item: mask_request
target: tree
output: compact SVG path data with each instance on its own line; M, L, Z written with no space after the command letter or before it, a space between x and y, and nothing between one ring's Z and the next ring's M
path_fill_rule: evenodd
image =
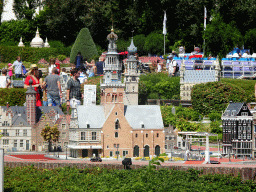
M164 50L164 36L161 34L156 33L153 33L149 34L146 38L144 48L148 53L155 54L159 54L157 55L163 54ZM166 45L168 45L168 41L169 42L167 38L166 39Z
M16 20L6 21L0 24L0 40L1 44L8 44L17 46L20 40L20 38L21 36L24 44L25 42L25 45L29 44L34 36L35 36L36 28L33 24L33 22L26 20L28 19L25 19L21 20Z
M56 124L52 127L48 125L50 124L47 124L43 130L42 128L41 135L43 138L45 142L46 140L49 144L48 147L48 151L51 151L51 143L54 142L58 141L60 133L57 126L59 125Z
M207 27L205 32L204 37L206 41L206 55L210 54L210 53L216 56L218 55L221 58L225 57L237 44L241 46L243 42L241 34L239 30L235 27L234 22L232 22L228 24L225 23L220 15L221 14L216 14L209 25Z
M237 86L226 83L220 82L208 82L210 83L200 84L194 85L191 93L191 97L192 105L193 109L205 115L206 115L214 111L220 112L225 110L229 102L229 101L238 102L246 102L248 98L247 97L246 92L241 88Z
M25 19L32 20L34 13L35 15L36 9L39 5L40 7L40 0L14 0L14 2L13 6L14 12L18 20L19 19Z
M85 59L89 60L93 57L98 55L97 49L92 38L88 29L87 28L83 28L78 35L76 40L72 48L70 56L70 62L74 63L76 55L80 50L81 54L84 58Z

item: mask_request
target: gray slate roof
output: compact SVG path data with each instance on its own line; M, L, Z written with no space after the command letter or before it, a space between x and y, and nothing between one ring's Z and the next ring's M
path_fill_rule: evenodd
M229 103L229 104L224 113L223 116L230 116L232 113L233 111L234 116L237 116L241 109L244 104L245 103Z
M184 83L199 83L214 82L215 80L215 70L186 70L184 73Z
M15 126L20 126L20 123L23 123L24 126L31 126L27 123L26 112L26 107L24 106L10 106L11 109L13 114L12 125ZM38 122L40 119L42 115L44 113L48 113L51 108L55 109L58 113L60 115L64 115L64 114L60 108L56 106L49 107L47 106L42 106L40 107L36 107L36 121ZM1 106L5 112L7 109L7 107L5 106ZM42 114L42 110L43 112Z
M161 113L160 106L156 105L129 105L128 107L127 105L125 112L125 116L128 122L133 129L136 129L141 128L141 124L143 123L145 127L144 129L163 129L164 127Z
M144 128L142 129L163 129L164 127L161 113L160 106L156 105L128 105L130 106L125 106L125 117L129 124L133 129L140 129L142 123L144 124ZM102 128L106 120L106 118L104 112L104 107L95 105L93 106L79 106L78 109L78 118L79 128L85 128L87 127L87 123L90 124L90 128Z
M105 123L105 117L104 110L103 106L90 105L88 106L79 106L77 110L78 116L79 129L80 128L87 128L87 124L91 125L90 126L90 128L102 128L104 123Z

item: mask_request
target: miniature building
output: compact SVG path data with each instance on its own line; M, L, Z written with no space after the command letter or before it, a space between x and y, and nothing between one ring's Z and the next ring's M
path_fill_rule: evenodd
M191 100L191 92L194 85L197 84L210 82L219 81L219 68L218 61L211 60L213 61L207 60L201 62L203 63L196 63L195 61L191 60L183 60L181 64L180 73L180 99L183 100Z
M22 37L21 36L20 41L18 45L18 47L25 47L25 46L22 41Z
M124 103L126 105L138 105L138 91L139 75L136 70L137 68L137 61L135 57L135 53L137 52L137 48L134 45L133 40L132 38L131 44L128 48L129 56L128 60L126 61L126 65L127 73L125 74L124 83L125 81L126 90L125 88Z
M62 103L66 103L66 97L67 87L67 83L70 77L66 74L60 74L59 78L60 76L60 81L62 93Z
M84 98L83 105L96 105L96 85L84 85Z
M223 154L233 154L237 156L237 157L241 157L245 156L250 157L252 154L252 133L253 117L248 107L245 103L234 103L230 102L223 115L222 116L223 138Z
M78 106L78 108L73 110L76 115L71 116L70 133L70 145L68 146L71 150L71 156L76 157L85 157L94 155L97 156L104 156L115 157L120 155L124 157L141 156L147 156L158 155L164 152L165 137L163 124L160 107L159 106L133 105L124 105L125 85L121 81L121 73L122 67L118 60L118 55L115 41L118 40L113 28L108 36L109 44L104 67L105 74L101 83L101 105L90 105Z
M37 47L41 48L44 47L44 43L42 38L40 37L39 32L37 27L36 35L32 40L30 44L32 48L33 47Z
M41 151L48 150L48 142L44 141L40 133L47 123L51 126L58 124L58 128L60 132L59 142L53 144L63 148L68 145L69 131L69 116L64 115L59 107L36 107L36 99L35 95L36 93L32 87L29 87L26 93L26 106L8 106L10 105L0 107L0 127L1 133L3 133L2 142L0 143L0 147L2 147L8 151Z
M44 47L49 48L50 46L48 42L48 41L47 37L44 44Z

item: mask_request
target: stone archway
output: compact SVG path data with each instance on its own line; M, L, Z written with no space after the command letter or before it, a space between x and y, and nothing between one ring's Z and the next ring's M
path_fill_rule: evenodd
M158 156L160 155L160 147L161 146L157 145L155 147L155 155Z
M147 144L144 148L144 157L149 157L149 146Z
M137 144L135 147L134 145L133 157L139 157L139 146Z

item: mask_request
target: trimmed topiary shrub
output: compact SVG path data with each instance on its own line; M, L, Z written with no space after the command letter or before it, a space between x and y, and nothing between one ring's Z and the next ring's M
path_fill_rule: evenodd
M193 88L191 94L191 98L193 109L205 115L206 115L214 111L220 112L225 110L229 102L229 101L238 102L246 102L248 99L245 90L235 85L219 82L211 82L204 84L200 84L193 86Z
M90 59L96 55L98 55L98 52L90 33L88 29L87 28L83 28L79 33L73 46L71 51L70 58L70 62L73 63L75 62L75 58L78 52L80 51L82 56L86 59L90 61Z

